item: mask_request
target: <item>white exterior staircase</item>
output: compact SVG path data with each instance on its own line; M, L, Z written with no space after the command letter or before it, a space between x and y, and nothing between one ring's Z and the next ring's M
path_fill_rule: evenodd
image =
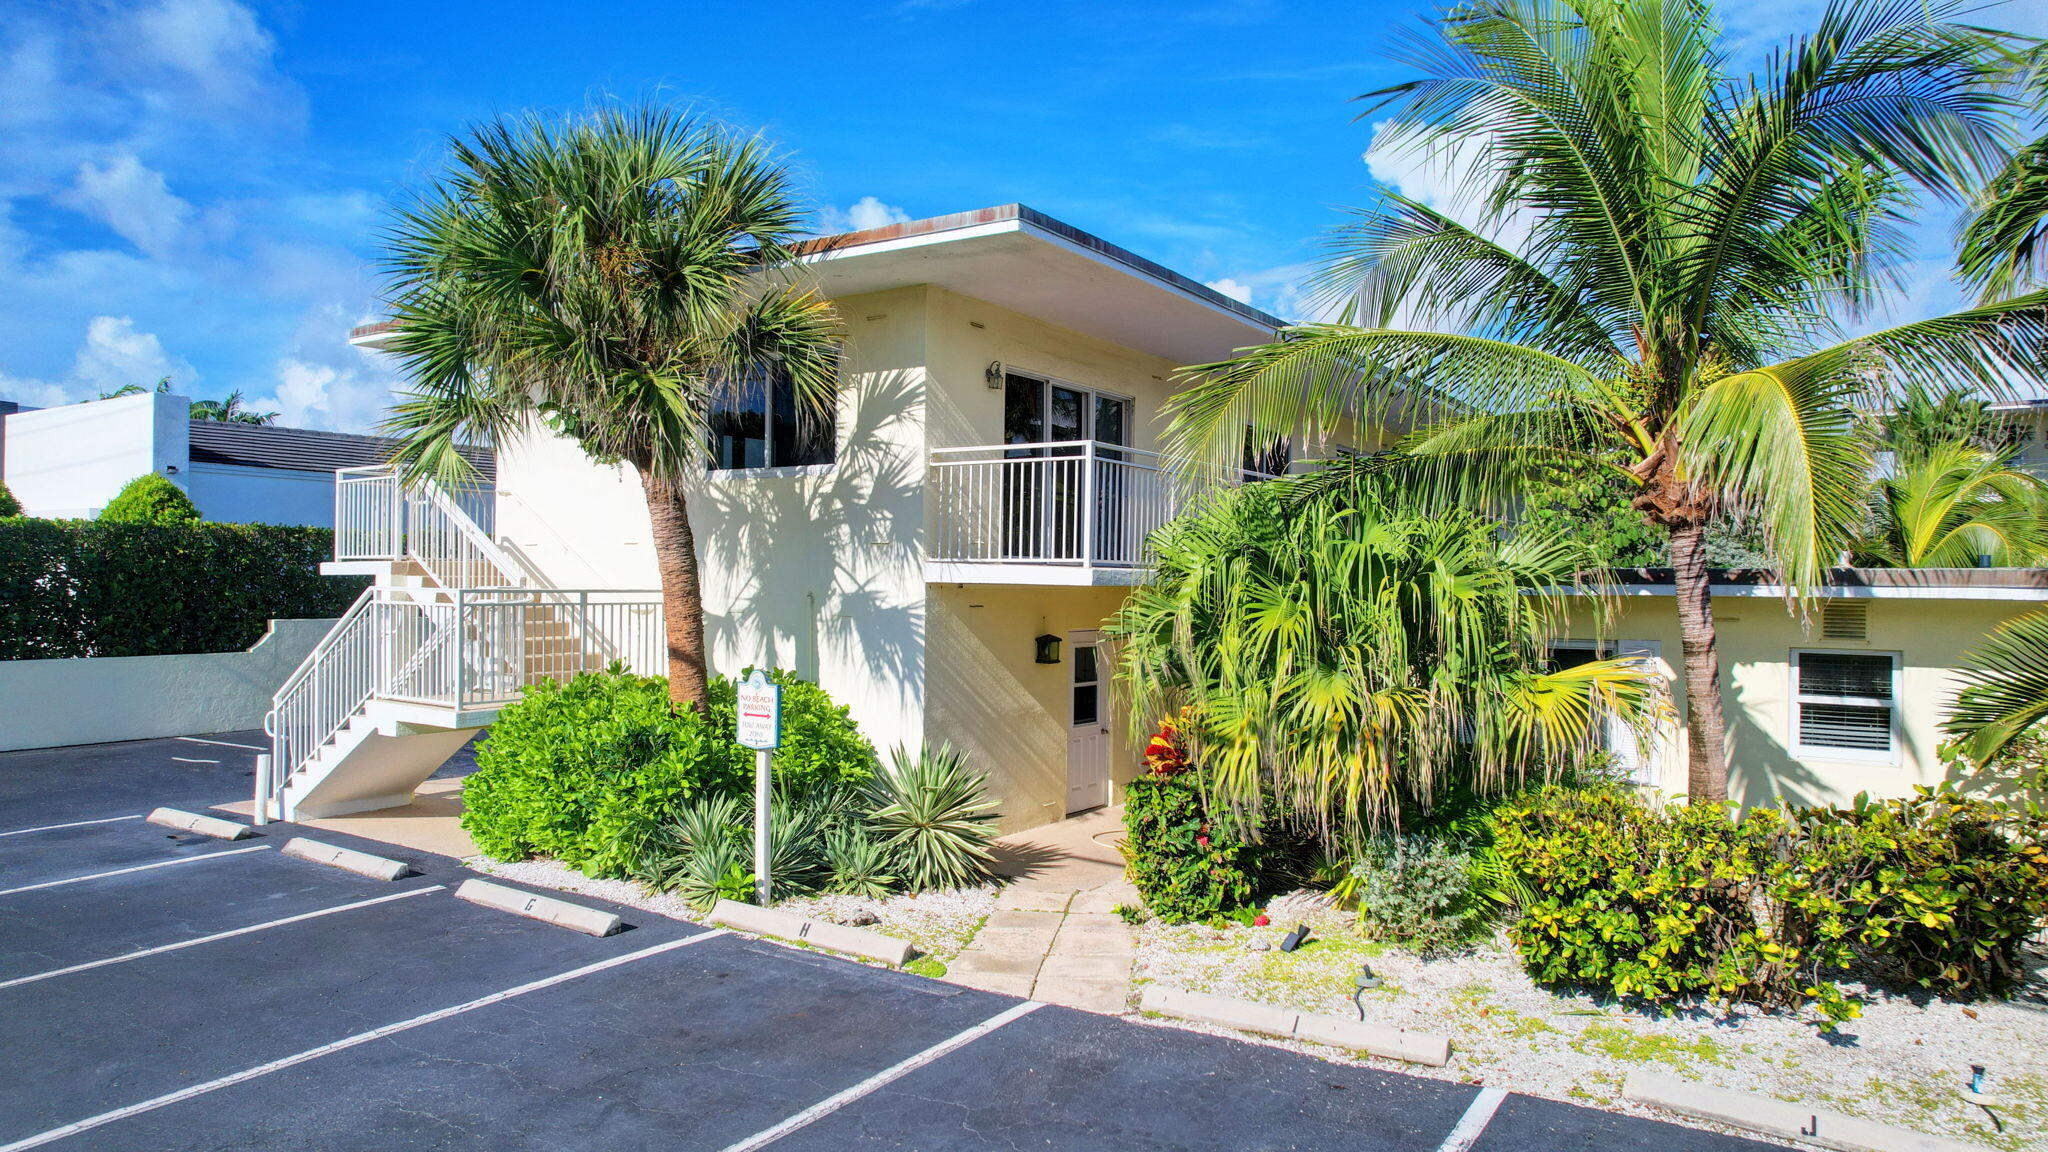
M330 816L399 806L482 726L530 684L603 668L616 660L647 674L665 665L659 593L639 590L566 590L547 587L512 560L478 521L490 519L489 490L452 493L433 485L405 488L391 471L372 468L337 473L336 559L327 572L372 574L375 579L277 693L264 725L272 743L274 815L283 820Z

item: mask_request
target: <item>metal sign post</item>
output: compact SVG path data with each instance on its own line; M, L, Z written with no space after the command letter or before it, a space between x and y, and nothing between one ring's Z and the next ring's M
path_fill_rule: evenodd
M781 688L757 669L737 686L736 739L739 744L756 750L754 853L757 905L769 906L771 897L769 841L772 751L779 746L781 723Z

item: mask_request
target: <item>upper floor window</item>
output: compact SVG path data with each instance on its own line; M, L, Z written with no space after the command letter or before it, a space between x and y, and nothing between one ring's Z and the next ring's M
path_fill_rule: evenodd
M709 418L712 440L712 470L773 468L834 463L836 456L836 431L833 420L802 411L789 377L777 366L764 363L748 374L738 387L714 405Z
M1794 738L1797 751L1827 758L1891 760L1897 753L1896 681L1898 660L1892 654L1794 651L1792 675L1795 698Z

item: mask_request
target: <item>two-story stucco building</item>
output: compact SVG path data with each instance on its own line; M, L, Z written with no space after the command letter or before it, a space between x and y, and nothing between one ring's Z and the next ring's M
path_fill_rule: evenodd
M1268 339L1282 321L1026 207L1012 205L834 237L807 257L809 273L837 306L846 332L843 390L830 434L795 421L788 396L768 383L713 416L712 463L690 496L713 669L729 676L752 664L789 668L827 688L879 748L944 742L965 750L990 777L1008 831L1109 803L1138 766L1134 719L1120 715L1096 631L1140 578L1143 541L1197 488L1246 478L1238 467L1192 482L1158 455L1177 371ZM533 680L620 660L662 671L657 578L644 494L627 467L594 463L572 442L538 428L497 445L495 483L465 499L400 491L388 473L361 469L340 478L335 569L380 577L323 648L328 674L303 669L280 693L272 722L285 808L314 816L401 803L461 739ZM2031 572L2003 582L1830 591L1832 599L1873 598L1867 635L1830 637L1768 590L1727 588L1719 600L1738 796L1749 802L1843 799L1861 790L1897 795L1944 777L1934 749L1960 655L2000 620L2048 601L2048 587ZM1632 654L1669 674L1679 652L1669 593L1648 578L1615 590L1619 611L1584 614L1558 659ZM1683 736L1674 724L1644 739L1614 724L1608 741L1645 786L1684 788ZM1383 448L1392 433L1347 428L1344 442L1298 447L1300 459ZM369 326L352 338L376 348L389 327ZM1259 468L1285 468L1285 450L1259 453Z

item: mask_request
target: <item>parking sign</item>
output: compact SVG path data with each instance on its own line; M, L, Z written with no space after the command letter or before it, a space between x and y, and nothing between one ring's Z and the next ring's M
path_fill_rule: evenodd
M742 746L758 750L773 750L780 746L780 686L770 681L762 671L754 670L737 688L736 739Z

